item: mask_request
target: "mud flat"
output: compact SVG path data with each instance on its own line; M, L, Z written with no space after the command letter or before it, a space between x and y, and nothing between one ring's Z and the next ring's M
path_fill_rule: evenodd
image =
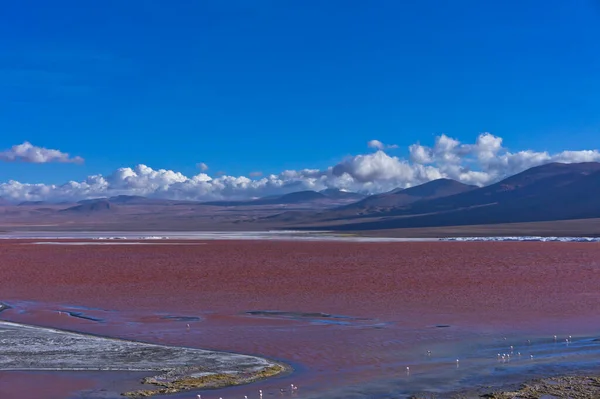
M596 376L558 376L560 377L539 378L520 385L502 390L491 391L480 388L467 391L454 392L441 395L427 393L411 395L408 399L441 399L445 398L450 399L502 399L596 399L600 397L600 378Z
M543 379L524 384L518 391L508 392L502 392L487 394L482 396L491 399L535 398L555 398L588 399L600 397L600 378L596 377L580 376L578 377L560 377Z
M216 388L247 383L278 374L286 370L287 366L257 357L238 354L181 347L174 347L121 340L6 322L0 322L0 370L41 371L136 371L157 373L142 380L149 388L124 393L125 396L137 397L168 393L174 393L189 389Z

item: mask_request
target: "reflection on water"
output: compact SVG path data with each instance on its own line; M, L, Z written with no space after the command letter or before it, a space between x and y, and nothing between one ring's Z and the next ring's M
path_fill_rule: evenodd
M262 388L265 397L328 398L376 398L405 397L416 392L443 393L481 385L496 386L519 382L533 377L593 370L600 353L600 342L589 336L557 336L544 332L477 331L464 326L443 324L415 327L415 323L354 317L350 315L333 315L310 310L300 312L284 310L269 311L251 310L243 314L222 314L200 311L196 314L177 315L160 313L133 313L27 302L8 302L13 307L1 313L4 319L156 343L224 350L264 356L283 361L295 367L295 373L245 386L202 392L203 398L258 398L258 390ZM97 388L76 397L106 397L106 392ZM196 397L189 392L168 396L179 399ZM290 383L299 386L297 391L290 391Z

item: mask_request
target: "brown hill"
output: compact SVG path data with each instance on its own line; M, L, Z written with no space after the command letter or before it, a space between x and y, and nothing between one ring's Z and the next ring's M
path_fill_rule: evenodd
M111 204L108 200L104 199L97 200L87 200L82 203L78 205L58 211L62 213L79 214L83 214L102 213L114 212L117 208L114 204Z
M343 209L360 210L368 209L389 208L405 206L418 201L445 197L473 190L477 188L477 186L467 185L451 179L447 179L443 178L405 189L396 189L389 192L370 196L356 203L343 207Z
M221 206L245 206L268 205L275 205L294 204L312 202L327 199L327 196L318 192L310 190L300 191L278 196L269 196L253 200L241 201L214 201L201 203L204 205Z
M323 221L334 220L364 218L383 215L416 202L450 196L466 192L477 189L476 186L468 185L449 179L438 179L423 184L405 189L396 189L389 192L369 196L357 202L335 208L310 215L306 215L306 219L315 221L319 220Z
M431 200L416 202L408 206L394 209L386 214L387 219L363 223L349 223L335 228L343 230L382 229L412 227L423 227L523 222L591 218L600 217L600 163L582 163L578 164L550 164L532 168L492 185L460 194Z

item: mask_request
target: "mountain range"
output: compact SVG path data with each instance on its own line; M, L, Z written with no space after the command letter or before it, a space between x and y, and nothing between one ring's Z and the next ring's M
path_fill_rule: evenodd
M0 227L32 228L43 226L55 228L110 229L180 229L189 230L244 229L248 230L279 229L295 229L357 231L397 231L401 229L431 229L448 226L496 225L510 223L532 223L586 219L593 222L600 217L600 163L591 162L572 164L552 163L532 168L485 187L468 185L449 179L434 180L421 185L369 196L335 189L319 191L301 191L249 200L204 202L159 199L124 195L106 198L89 199L73 203L52 204L39 201L29 201L13 204L0 198Z
M419 199L412 198L408 203L404 197L394 204L369 208L364 212L356 213L363 219L377 215L379 220L360 221L349 215L341 215L349 222L336 225L337 230L362 230L471 225L579 219L600 218L600 163L559 164L554 163L535 167L486 187L476 188L449 180L437 180L414 188L423 193L433 186L439 194L429 196L421 194ZM320 221L340 220L340 209L319 214ZM368 198L352 206L368 202ZM410 192L412 188L398 192Z

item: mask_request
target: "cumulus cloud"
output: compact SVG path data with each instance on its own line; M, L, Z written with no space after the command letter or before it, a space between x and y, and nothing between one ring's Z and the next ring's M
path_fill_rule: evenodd
M78 156L72 157L67 153L62 152L58 150L45 148L32 145L32 144L26 141L21 144L15 145L7 150L0 152L0 161L13 162L18 161L32 163L49 163L53 162L60 163L83 163L84 159Z
M265 175L252 173L248 176L232 176L217 173L211 176L203 172L193 176L187 176L175 171L163 169L154 169L145 165L120 168L108 175L93 175L80 182L71 181L61 185L33 184L10 181L0 184L0 196L13 201L36 200L66 201L126 194L162 198L203 200L224 199L244 199L303 190L320 190L326 188L336 188L367 193L377 193L400 187L405 188L441 178L450 178L469 184L486 185L534 166L552 162L566 163L600 161L599 150L565 151L554 153L526 150L512 152L504 146L502 138L486 133L479 135L473 143L464 143L445 135L438 136L432 145L428 146L417 143L410 146L408 159L392 156L377 148L375 152L351 156L330 167L323 169L286 170L277 174Z
M553 162L571 163L600 161L600 153L596 150L567 151L551 154L545 151L541 152L530 150L512 152L503 146L503 139L488 133L481 133L473 144L466 144L444 135L437 137L432 147L416 144L409 146L410 160L416 165L436 165L437 169L449 177L465 182L480 185L484 185L535 166Z
M398 146L394 144L395 145L386 145L380 141L378 140L370 140L367 144L368 147L373 149L380 150L389 149L393 149L398 148Z

